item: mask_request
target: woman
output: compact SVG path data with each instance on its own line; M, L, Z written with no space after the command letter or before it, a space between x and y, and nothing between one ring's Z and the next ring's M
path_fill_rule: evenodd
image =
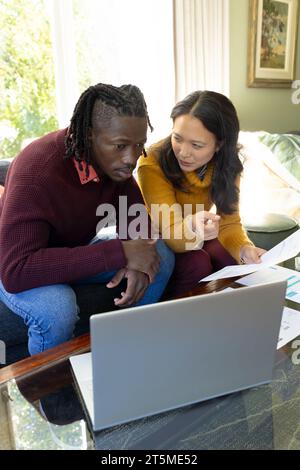
M171 295L181 294L197 285L198 281L212 272L228 265L239 263L259 263L264 250L254 246L247 236L241 224L238 205L239 197L239 180L243 168L238 155L238 145L239 123L236 111L230 100L221 94L209 91L197 91L190 94L184 99L176 104L171 113L173 124L172 134L162 141L150 148L148 155L140 158L138 165L138 181L153 222L167 243L176 254L176 263L171 285ZM216 208L216 214L209 212L214 204Z

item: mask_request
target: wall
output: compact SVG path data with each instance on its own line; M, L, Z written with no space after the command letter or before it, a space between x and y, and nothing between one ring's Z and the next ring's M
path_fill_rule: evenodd
M230 0L230 97L236 107L239 115L242 130L265 130L271 132L284 132L292 130L300 129L300 104L292 104L291 97L295 89L286 89L250 88L246 87L247 71L248 12L249 4L248 0ZM298 32L298 45L296 55L296 79L300 80L300 21L299 19Z

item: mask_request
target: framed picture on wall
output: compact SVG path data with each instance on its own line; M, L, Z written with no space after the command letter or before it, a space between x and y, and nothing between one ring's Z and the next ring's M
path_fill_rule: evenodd
M250 87L284 87L289 88L294 79L295 67L297 34L299 10L299 0L250 0L249 21L248 54L248 66L247 85Z

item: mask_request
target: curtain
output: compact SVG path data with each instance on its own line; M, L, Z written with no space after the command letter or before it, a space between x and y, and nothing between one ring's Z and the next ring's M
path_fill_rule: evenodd
M229 86L229 9L228 0L84 0L48 0L52 22L54 56L56 67L56 92L60 127L68 125L72 112L80 93L90 85L100 82L116 84L131 83L140 87L145 96L151 121L155 129L154 133L148 135L148 144L156 141L168 134L171 127L170 112L176 101L182 98L188 93L197 89L209 89L228 94Z
M73 112L74 107L79 96L79 92L76 57L75 46L75 35L73 19L73 7L72 0L47 0L46 3L48 10L51 26L53 50L53 55L55 67L55 71L57 114L59 125L62 128L68 125Z
M176 101L180 100L190 92L201 89L207 89L219 92L228 95L229 93L229 5L228 0L174 0L174 37L175 45L174 49L176 81Z
M73 110L80 93L89 86L100 82L113 84L118 86L127 83L135 84L141 89L145 97L151 122L155 130L147 136L149 144L162 138L169 132L170 126L169 114L175 99L174 41L173 34L173 0L84 0L49 0L49 5L52 15L52 26L56 68L56 93L58 105L59 122L61 127L68 124Z

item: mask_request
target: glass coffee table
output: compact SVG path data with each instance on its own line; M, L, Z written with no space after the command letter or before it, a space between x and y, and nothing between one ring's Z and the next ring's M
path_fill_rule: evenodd
M84 335L54 349L0 370L0 449L75 449L128 450L148 449L163 450L240 449L300 449L300 337L276 352L272 383L221 397L94 433L92 431L74 381L69 360L71 355L89 351L89 335ZM233 281L228 280L210 283L193 291L189 295L212 292L228 286ZM290 307L297 308L298 304L289 303Z

